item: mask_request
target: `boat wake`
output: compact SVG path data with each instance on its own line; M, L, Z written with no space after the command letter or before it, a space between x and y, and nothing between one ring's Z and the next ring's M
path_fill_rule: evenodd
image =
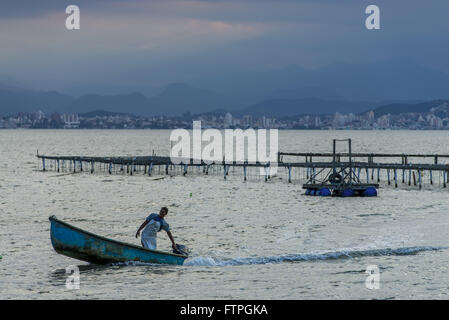
M184 266L233 266L244 265L263 264L289 262L311 261L343 259L376 256L395 256L414 255L420 252L427 251L436 251L449 248L449 247L439 247L421 246L419 247L389 248L381 249L357 250L345 250L325 252L292 254L276 256L239 258L229 259L221 259L208 256L201 256L189 258L185 261Z

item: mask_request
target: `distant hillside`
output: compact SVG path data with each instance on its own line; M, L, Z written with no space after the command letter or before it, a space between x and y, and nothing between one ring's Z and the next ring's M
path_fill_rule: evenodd
M370 101L395 100L423 100L449 98L449 74L428 67L422 66L408 59L399 57L393 59L361 64L335 63L315 69L306 69L297 65L290 65L286 67L269 71L255 72L237 70L224 76L209 77L195 80L194 85L230 95L250 97L260 101L275 98L308 98L312 97L331 100ZM294 92L295 88L323 88L322 95L316 89L312 96L308 91L300 96L266 96L270 93L287 90ZM339 99L329 96L329 93L345 98Z
M430 112L432 108L444 107L439 111L444 113L444 109L449 107L449 100L435 100L431 101L413 104L396 103L384 105L374 109L373 110L376 119L377 118L386 114L391 114L412 113L426 113Z
M76 99L67 106L58 110L61 112L80 113L84 113L96 110L103 110L118 113L128 113L140 115L145 114L151 114L154 112L151 108L146 97L139 93L129 93L131 94L108 95L89 94Z
M279 99L300 99L315 98L327 100L346 100L345 98L326 88L320 87L299 87L291 89L282 89L276 90L270 93L266 96L264 100Z
M193 87L186 84L177 83L168 85L161 93L149 98L139 93L135 93L111 95L89 94L76 98L56 92L37 92L0 84L0 115L4 116L21 112L33 112L39 110L49 113L53 112L66 113L85 113L100 110L116 113L123 113L147 116L160 115L176 116L189 111L193 114L207 112L219 109L233 110L246 105L241 100L227 97L212 91Z
M9 87L3 84L0 88L0 115L2 116L14 114L20 112L33 112L41 109L44 112L51 112L66 106L74 100L74 98L70 96L58 93L53 91L45 92L32 91L14 87Z
M96 94L86 95L72 101L64 110L64 112L74 112L83 113L95 110L103 110L116 113L119 112L145 116L164 115L172 116L181 115L189 111L193 114L206 112L217 109L233 109L236 101L230 98L211 91L192 87L186 84L177 83L168 85L159 95L148 98L139 93L124 94L116 95L100 95Z
M36 91L20 88L16 82L0 83L0 116L21 112L29 112L41 110L47 113L56 112L84 113L98 110L147 116L160 115L176 116L189 112L193 114L212 112L216 110L226 110L234 114L246 114L274 116L286 116L303 114L344 113L359 113L376 108L376 116L387 113L402 112L402 110L423 110L437 102L427 102L411 106L404 101L438 101L449 98L449 74L425 67L403 58L363 64L336 63L315 69L308 69L295 65L291 65L278 69L257 72L253 71L231 70L224 75L216 74L198 79L193 79L188 83L173 83L160 90L149 90L158 93L150 97L138 92L118 94L93 94L83 95L77 98L53 91L48 92ZM398 101L386 105L382 101ZM127 88L124 84L118 88Z
M357 102L334 100L325 100L314 98L307 99L279 99L267 100L243 109L239 110L238 114L242 115L247 114L255 116L262 116L262 115L279 117L286 116L291 116L305 114L332 114L336 112L345 113L360 113L361 111L368 110L373 107L373 104L368 102Z
M222 108L227 109L234 109L233 99L209 90L195 88L183 83L169 84L162 93L148 99L148 102L152 110L159 110L159 114L174 116L175 115L180 115L188 111L192 113L200 113Z
M149 99L151 104L156 108L164 106L164 115L180 115L186 112L193 114L212 112L216 110L225 110L233 112L241 108L246 107L255 101L233 95L226 95L209 90L194 87L187 84L176 83L174 84L168 85L162 93Z
M102 110L95 110L93 111L84 113L80 113L79 116L89 118L94 117L117 116L129 116L134 117L134 115L132 114L121 113L113 112Z

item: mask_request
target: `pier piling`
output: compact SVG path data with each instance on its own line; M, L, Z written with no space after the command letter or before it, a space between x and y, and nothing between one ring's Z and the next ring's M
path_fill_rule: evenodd
M446 182L447 178L446 180L447 172L448 171L443 171L443 187L446 188L447 184L446 186Z
M418 174L419 188L420 190L422 187L422 182L421 171L422 170L418 169Z
M395 167L394 172L394 176L395 184L395 188L399 187L398 186L397 177L397 171Z

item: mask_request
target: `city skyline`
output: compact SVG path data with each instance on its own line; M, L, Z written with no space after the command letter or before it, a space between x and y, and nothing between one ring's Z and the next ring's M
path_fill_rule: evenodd
M248 115L238 116L233 116L231 112L226 112L221 114L211 113L194 115L186 114L172 117L166 116L160 116L146 117L129 114L112 113L100 110L90 112L85 114L69 113L60 114L58 113L46 114L40 110L32 113L19 113L14 116L0 118L0 129L27 128L41 129L45 128L64 129L157 129L192 128L192 121L201 121L204 128L215 128L220 129L237 128L246 129L250 128L277 129L311 129L326 130L333 129L338 130L351 129L364 130L401 129L424 130L449 130L449 101L434 101L432 106L426 111L417 112L413 111L394 114L378 111L384 107L356 114L351 112L347 114L336 112L332 114L310 115L300 115L285 117L273 117Z

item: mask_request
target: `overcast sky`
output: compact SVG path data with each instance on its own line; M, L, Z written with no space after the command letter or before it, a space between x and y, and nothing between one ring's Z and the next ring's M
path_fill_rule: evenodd
M396 57L406 57L424 65L449 73L449 0L443 0L289 0L197 0L193 1L185 0L42 0L38 1L0 0L0 82L12 78L29 87L58 90L73 93L91 88L96 91L106 88L126 91L146 85L158 87L168 83L244 70L263 70L279 68L296 63L306 68L314 68L337 62L364 63ZM366 30L365 25L365 7L373 3L380 7L381 30ZM81 12L81 29L69 31L65 27L66 5L77 4Z

